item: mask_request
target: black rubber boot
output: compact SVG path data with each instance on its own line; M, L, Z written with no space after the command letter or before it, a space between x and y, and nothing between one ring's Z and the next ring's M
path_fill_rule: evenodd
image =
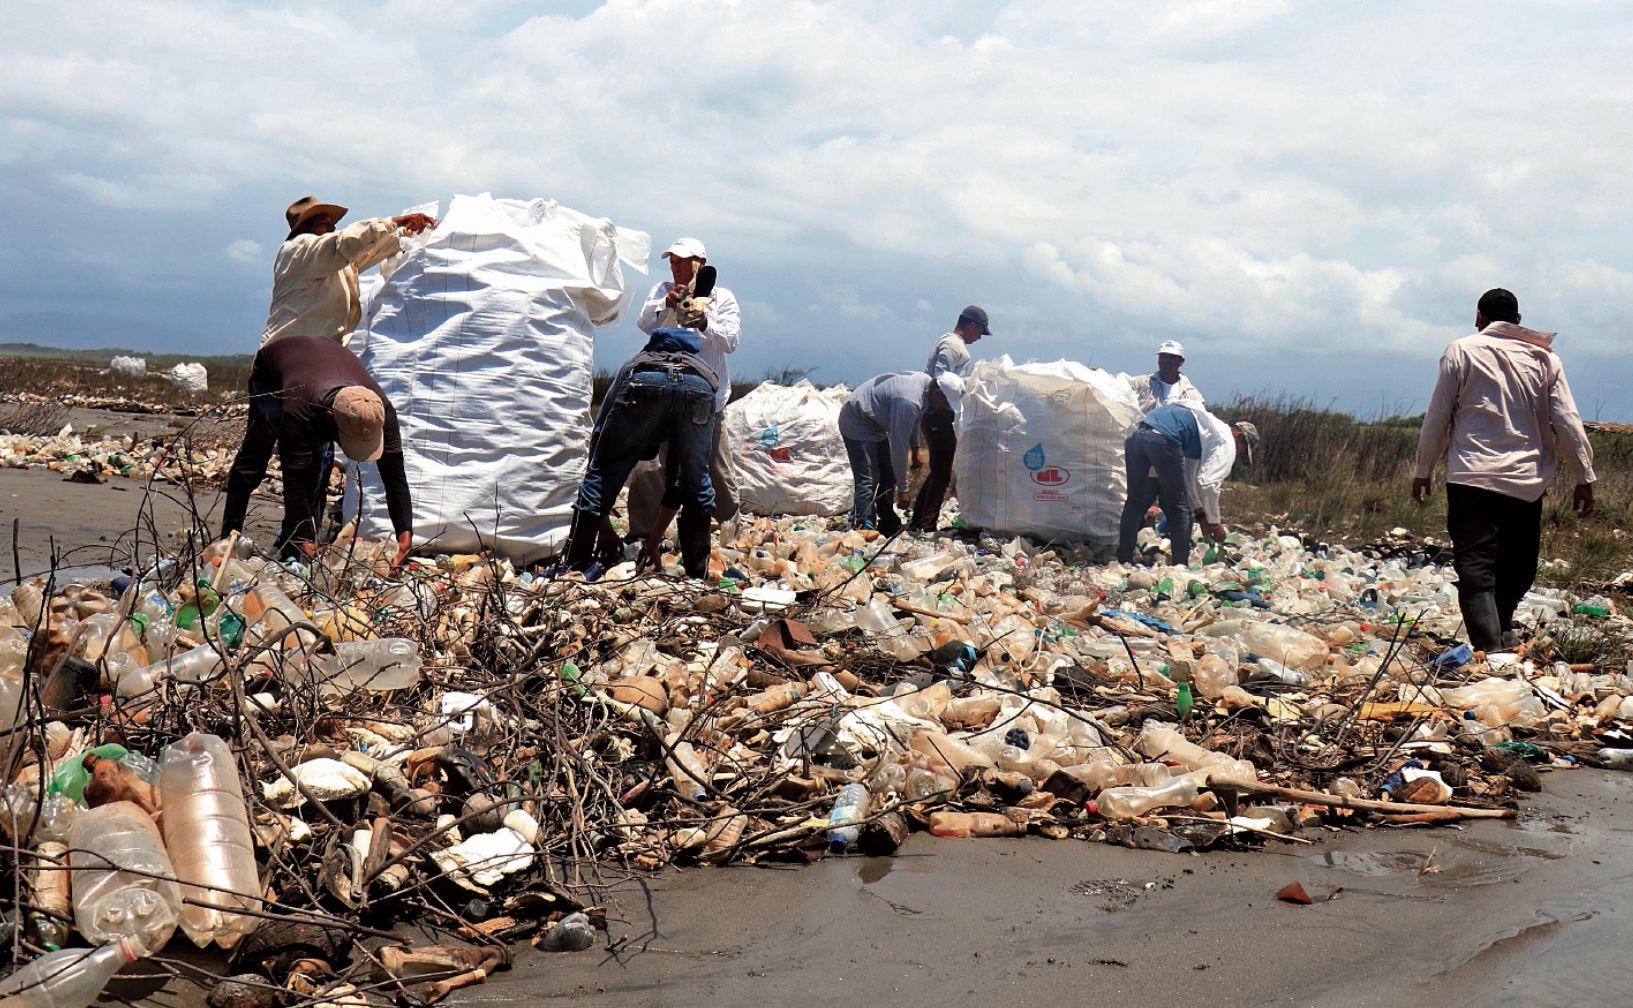
M601 520L592 514L574 509L564 553L562 569L582 572L588 570L595 561L595 548Z
M1460 605L1470 645L1477 650L1488 652L1503 651L1503 633L1501 619L1493 591L1482 592L1460 593Z
M711 516L697 509L688 507L681 510L677 524L677 538L686 575L692 578L707 579L709 562L712 549L711 526Z

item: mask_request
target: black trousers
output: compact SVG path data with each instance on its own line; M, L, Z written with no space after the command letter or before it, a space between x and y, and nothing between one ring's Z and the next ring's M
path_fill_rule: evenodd
M936 530L943 501L951 482L953 462L956 451L956 414L949 410L925 410L921 420L921 430L929 455L927 476L916 498L912 527L915 531L932 532Z
M251 496L266 478L270 461L277 447L281 413L275 397L259 394L253 387L245 434L228 474L222 523L222 538L243 529ZM290 539L303 530L307 538L317 541L322 525L333 453L332 443L320 455L318 476L306 514L286 512L274 552L279 555L295 555L289 548Z
M1447 483L1447 528L1452 541L1460 598L1488 591L1494 594L1503 630L1511 629L1514 610L1533 584L1540 551L1542 499L1527 501L1487 489Z

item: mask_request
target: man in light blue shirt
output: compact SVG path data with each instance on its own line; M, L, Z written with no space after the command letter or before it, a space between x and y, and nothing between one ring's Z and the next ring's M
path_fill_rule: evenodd
M1132 562L1136 539L1153 498L1159 500L1167 520L1173 565L1188 564L1192 542L1192 517L1194 512L1209 536L1221 540L1226 532L1220 523L1218 487L1234 462L1235 444L1229 428L1195 403L1182 401L1163 404L1148 412L1125 442L1125 459L1128 493L1122 512L1116 558L1123 563ZM1202 476L1194 480L1187 459L1198 464ZM1145 474L1156 471L1155 488Z
M943 500L951 483L953 462L956 451L956 430L954 413L950 410L930 409L923 413L920 432L929 452L929 471L915 501L912 530L917 533L934 533L937 529ZM934 379L945 373L957 374L967 382L973 369L973 361L967 346L991 334L987 312L978 305L969 305L963 309L953 330L939 339L927 364L926 372ZM916 437L912 446L912 468L917 469L923 464Z
M876 529L887 536L896 534L903 525L891 501L894 490L896 506L908 507L908 453L913 437L926 410L943 410L956 416L964 390L962 377L947 371L935 379L923 371L881 375L861 384L847 399L839 411L838 426L847 450L853 476L852 527L860 529Z

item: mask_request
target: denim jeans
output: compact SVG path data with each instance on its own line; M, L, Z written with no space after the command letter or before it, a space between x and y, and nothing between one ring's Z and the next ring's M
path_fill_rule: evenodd
M640 371L629 375L607 417L595 445L578 494L576 509L603 518L609 513L635 465L659 442L667 442L669 455L676 467L675 480L664 497L677 506L696 508L712 515L715 495L709 478L709 462L717 420L714 390L702 376L683 370Z
M1146 511L1154 499L1159 499L1166 518L1172 548L1171 563L1183 565L1188 562L1192 540L1192 513L1183 450L1179 442L1152 428L1141 424L1125 443L1125 463L1128 491L1121 517L1116 558L1124 563L1132 560L1137 535L1143 523ZM1154 468L1157 478L1152 482L1146 474Z
M894 535L902 528L902 522L894 507L895 477L888 440L857 440L845 436L844 441L853 477L853 507L850 515L852 527L858 529L876 529L886 536Z
M913 527L914 531L934 533L938 527L941 508L950 485L957 443L956 430L956 415L953 411L926 409L921 420L921 432L928 454L928 473L915 501Z

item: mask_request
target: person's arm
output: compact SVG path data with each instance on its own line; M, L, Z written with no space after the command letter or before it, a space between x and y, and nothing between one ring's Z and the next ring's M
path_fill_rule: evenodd
M647 296L636 319L636 325L644 333L649 335L657 326L667 306L666 296L673 283L661 282L654 286Z
M923 406L904 399L892 399L889 410L888 439L898 498L908 493L909 482L909 450L919 426Z
M1413 500L1421 502L1429 497L1431 480L1436 465L1445 456L1450 442L1452 418L1461 384L1462 366L1458 354L1449 346L1440 361L1436 383L1422 423L1412 490Z
M349 265L359 268L358 263L366 262L371 265L400 250L398 225L388 218L375 218L358 221L342 229L319 236L299 236L290 263L291 267L303 272L334 273Z
M717 288L715 295L706 308L702 333L703 343L716 349L723 354L733 353L738 348L740 340L740 309L731 291Z
M407 477L403 453L399 450L394 452L389 451L382 454L376 463L384 488L388 512L391 521L398 550L392 561L393 568L401 565L412 545L412 533L413 517L411 491Z
M1551 389L1548 402L1551 425L1559 448L1576 479L1573 507L1582 518L1590 515L1594 508L1593 484L1597 481L1593 466L1593 450L1562 369Z

